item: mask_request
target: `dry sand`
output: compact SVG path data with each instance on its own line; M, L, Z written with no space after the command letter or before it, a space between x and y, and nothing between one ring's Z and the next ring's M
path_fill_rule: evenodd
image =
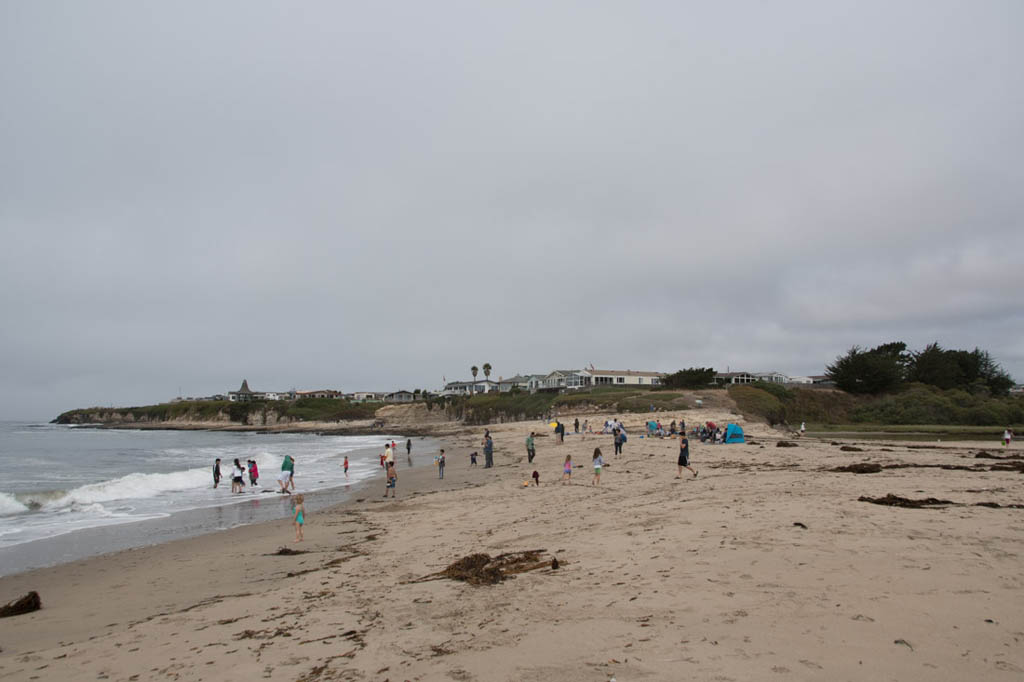
M549 428L536 422L495 426L496 468L469 468L467 452L478 449L482 428L451 436L445 482L431 468L401 469L397 501L381 499L382 481L374 482L356 502L329 510L309 509L304 555L270 556L281 546L293 546L290 524L276 522L110 555L0 579L0 601L37 589L42 595L44 610L0 621L0 680L610 680L753 680L757 679L876 680L1024 680L1024 509L969 506L906 510L857 501L861 495L941 498L958 502L1024 503L1024 478L1020 472L986 470L998 461L974 459L980 443L917 444L843 441L864 451L844 452L827 440L801 439L797 448L776 448L777 432L744 424L757 445L690 445L699 478L675 479L678 441L641 439L634 427L622 457L612 457L611 436L570 437L556 445ZM558 557L561 566L522 573L497 585L477 586L445 579L410 583L465 555L532 549ZM985 465L985 470L906 468L861 475L826 470L866 460L883 463ZM591 487L590 452L599 444L607 462L600 488ZM536 463L528 466L522 440L530 429L538 431ZM571 486L558 484L566 453L578 463ZM727 413L690 411L687 420L727 419ZM541 487L522 487L535 467L541 474Z

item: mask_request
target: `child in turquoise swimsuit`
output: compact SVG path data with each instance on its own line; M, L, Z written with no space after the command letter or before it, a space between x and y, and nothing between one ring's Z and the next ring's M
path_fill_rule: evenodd
M303 541L304 509L304 496L300 494L295 497L295 516L293 521L296 531L296 537L295 542L299 542Z

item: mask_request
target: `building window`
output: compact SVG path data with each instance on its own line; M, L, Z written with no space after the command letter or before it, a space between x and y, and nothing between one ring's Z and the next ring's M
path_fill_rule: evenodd
M616 379L616 383L623 384L625 383L625 378L623 377L617 377Z

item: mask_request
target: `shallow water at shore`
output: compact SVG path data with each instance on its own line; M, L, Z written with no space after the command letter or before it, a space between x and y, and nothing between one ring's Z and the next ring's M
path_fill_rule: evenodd
M60 563L115 550L167 541L291 515L290 496L275 493L283 455L290 454L296 459L296 491L310 494L309 503L320 507L346 500L356 485L379 474L378 455L386 439L401 441L399 463L404 462L404 439L396 436L325 436L294 434L102 430L22 423L0 423L0 463L6 473L0 491L0 575ZM235 458L256 460L260 469L260 486L247 486L242 494L230 493L231 462ZM430 460L432 443L416 438L415 458ZM223 477L217 490L212 487L212 462L220 456ZM345 454L351 459L349 477L346 481L341 466Z

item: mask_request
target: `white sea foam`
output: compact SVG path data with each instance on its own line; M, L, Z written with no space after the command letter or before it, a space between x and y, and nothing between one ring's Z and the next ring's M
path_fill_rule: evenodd
M297 491L304 492L349 485L379 474L374 450L392 437L317 437L290 435L179 433L121 430L89 430L69 436L69 427L37 428L30 433L23 426L4 432L13 444L0 458L8 474L5 485L13 486L0 494L0 549L85 529L165 517L189 510L223 508L210 514L210 522L228 527L256 519L273 518L279 505L266 503L280 498L261 494L275 490L284 454L295 457ZM235 457L245 466L247 460L256 460L260 470L260 486L246 486L242 495L231 493L231 471ZM356 450L368 451L351 459L350 477L346 480L340 466L344 454ZM222 478L219 488L213 489L211 464L220 457ZM247 470L243 479L249 483Z
M28 511L28 507L17 499L16 496L0 492L0 516L14 515Z
M86 504L110 502L116 500L148 498L159 496L164 493L192 490L205 486L210 479L210 473L206 468L196 469L167 473L154 473L150 474L134 473L118 478L98 483L85 485L69 491L62 496L52 500L43 505L43 510L52 510L74 504Z

